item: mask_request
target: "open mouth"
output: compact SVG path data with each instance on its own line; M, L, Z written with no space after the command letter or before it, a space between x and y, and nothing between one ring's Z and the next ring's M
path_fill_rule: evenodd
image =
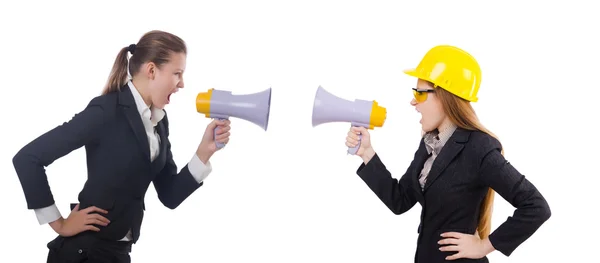
M177 92L179 91L176 89L175 90L170 92L167 96L167 102L170 103L170 101L171 95L172 95Z

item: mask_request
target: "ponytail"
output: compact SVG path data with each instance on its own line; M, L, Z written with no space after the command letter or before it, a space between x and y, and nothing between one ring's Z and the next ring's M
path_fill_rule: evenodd
M129 51L128 47L125 47L120 50L114 62L113 67L110 74L107 82L101 94L104 95L112 92L119 91L121 87L125 84L127 80L128 66L128 61L127 54Z
M182 53L187 54L187 48L185 42L179 37L173 34L167 32L156 30L152 30L143 35L137 44L132 44L127 47L122 48L115 59L112 69L105 87L102 92L102 95L117 91L126 83L128 75L128 70L132 77L137 74L144 63L151 62L158 67L170 61L170 55L174 53ZM131 52L132 56L128 59L128 52Z

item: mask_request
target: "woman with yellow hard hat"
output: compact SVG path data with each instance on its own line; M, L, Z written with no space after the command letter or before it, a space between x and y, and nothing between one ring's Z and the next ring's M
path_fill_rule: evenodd
M414 99L410 102L422 116L421 122L423 135L413 160L403 176L398 180L393 178L372 146L368 130L361 127L354 127L348 132L346 146L355 148L361 135L360 146L356 154L364 160L356 172L368 186L392 212L399 215L409 210L418 202L422 208L415 262L435 263L462 258L471 260L460 262L488 262L487 255L496 250L508 256L537 230L551 215L549 205L536 187L504 159L502 146L495 136L481 125L470 103L476 102L481 80L480 66L473 56L454 46L442 45L429 50L415 69L405 70L406 74L417 78L417 84L413 89ZM492 205L495 191L517 209L513 214L492 233L491 228Z

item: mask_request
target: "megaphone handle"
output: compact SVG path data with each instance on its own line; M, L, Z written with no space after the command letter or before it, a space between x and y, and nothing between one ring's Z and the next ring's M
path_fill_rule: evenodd
M359 135L359 140L357 146L353 147L349 147L348 149L348 153L352 155L355 155L357 152L360 146L361 142L362 141L360 141L362 137L363 136Z
M359 135L359 139L357 145L354 147L348 147L348 154L355 155L357 152L361 144L362 135L360 133ZM352 125L352 126L357 127L356 125Z
M213 138L214 138L217 149L221 149L222 148L226 146L224 145L226 144L222 143L216 141L217 131L219 128L218 126L214 129L213 134ZM221 120L225 120L225 118L217 118L215 119Z

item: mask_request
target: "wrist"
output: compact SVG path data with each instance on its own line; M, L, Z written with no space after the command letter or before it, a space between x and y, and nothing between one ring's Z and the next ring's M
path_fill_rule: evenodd
M374 156L376 154L373 148L371 147L368 148L364 150L366 151L362 154L361 158L362 157L364 163L367 164Z
M65 219L61 217L60 218L54 221L49 223L49 224L53 230L57 233L59 233L61 229Z
M483 239L482 242L483 252L487 255L494 251L495 251L495 249L488 237L488 238Z
M211 158L212 154L209 149L205 149L205 147L199 147L199 148L196 152L197 157L205 164L208 163L209 159Z

